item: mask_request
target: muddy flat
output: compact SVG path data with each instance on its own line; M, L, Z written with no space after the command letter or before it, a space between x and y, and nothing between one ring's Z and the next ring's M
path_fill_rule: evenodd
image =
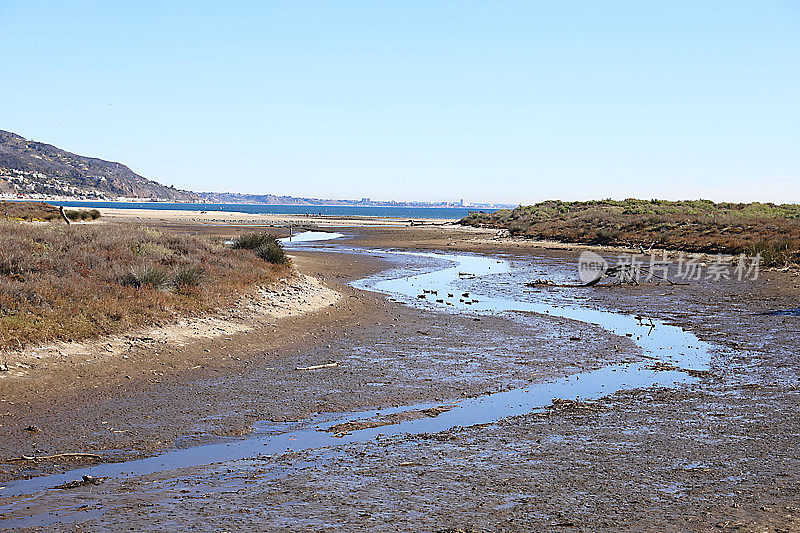
M800 441L798 353L798 277L791 272L763 271L757 280L698 280L687 285L643 284L579 289L525 286L533 278L564 280L575 277L578 249L496 239L492 233L436 226L335 228L344 237L289 247L297 269L339 296L312 312L251 322L251 327L177 342L139 339L124 356L66 356L62 365L32 361L24 371L1 378L0 447L3 451L0 527L36 530L131 530L676 531L791 531L800 528ZM231 230L181 219L149 222L181 231L215 232L226 238ZM100 457L61 456L86 452Z

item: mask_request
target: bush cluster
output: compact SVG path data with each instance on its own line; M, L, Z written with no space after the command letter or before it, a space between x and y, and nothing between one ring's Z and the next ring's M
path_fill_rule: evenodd
M87 210L65 210L66 217L73 221L90 221L95 220L101 216L100 212L96 209L89 209Z
M249 232L241 235L234 239L232 245L234 249L243 249L252 250L258 258L262 259L269 263L278 264L289 264L289 259L286 255L282 246L273 235L265 232Z

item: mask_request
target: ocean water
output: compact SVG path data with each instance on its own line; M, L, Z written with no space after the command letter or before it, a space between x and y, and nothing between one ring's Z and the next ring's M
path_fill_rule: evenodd
M70 201L62 202L52 201L52 205L62 205L66 207L140 209L175 210L221 211L251 213L289 214L306 215L361 216L410 218L453 219L460 219L475 211L486 212L491 212L497 209L434 207L379 207L357 206L331 206L315 205L311 206L293 205L224 204L194 203L140 202L109 202L87 201Z

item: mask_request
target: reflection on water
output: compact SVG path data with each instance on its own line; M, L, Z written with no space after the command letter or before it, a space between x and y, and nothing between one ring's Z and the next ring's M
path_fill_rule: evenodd
M478 313L534 312L597 325L617 335L631 337L643 350L646 356L673 363L683 368L701 370L707 368L709 345L699 340L691 333L680 328L649 319L645 321L633 316L571 305L559 305L541 298L534 292L525 300L507 298L499 295L497 290L490 291L486 294L463 290L464 280L469 280L471 286L477 285L469 275L488 282L488 277L509 273L510 265L508 261L480 255L451 255L435 253L402 253L420 258L445 259L451 262L450 266L431 272L383 279L376 277L354 282L355 287L398 296L411 305L424 305L428 307L459 312ZM385 252L390 255L400 252Z
M337 239L343 237L343 234L334 232L310 231L305 231L292 235L294 236L277 239L283 246L289 246L292 244L313 242Z
M295 244L302 244L337 239L343 237L343 234L334 232L310 231L304 231L291 236L277 239L284 247L290 247ZM224 241L224 244L229 245L233 245L234 239ZM255 228L255 225L250 226Z

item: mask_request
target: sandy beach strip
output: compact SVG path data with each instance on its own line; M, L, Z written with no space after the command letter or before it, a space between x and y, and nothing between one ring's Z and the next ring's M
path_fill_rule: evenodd
M133 222L192 223L207 225L255 225L337 227L403 226L418 225L441 225L455 222L455 219L438 219L365 216L284 214L268 213L252 213L212 210L205 211L195 210L126 209L118 208L98 208L102 216L101 220Z

